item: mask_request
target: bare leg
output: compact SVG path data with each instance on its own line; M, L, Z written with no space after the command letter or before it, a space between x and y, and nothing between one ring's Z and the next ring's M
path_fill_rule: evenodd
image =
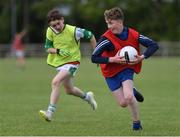
M59 88L62 83L64 80L65 79L70 75L68 71L62 70L60 71L59 71L57 75L53 78L52 83L52 90L50 98L50 103L48 107L47 111L40 110L39 113L40 116L47 121L51 121L52 119L53 113L54 113L56 109L56 105L58 101L60 94Z
M128 106L132 116L132 120L135 121L139 121L140 120L139 117L139 110L138 103L135 98L134 96L133 99L132 103L128 104L130 105Z
M63 83L64 85L64 87L67 94L68 92L68 94L83 98L84 96L85 98L85 95L83 91L77 87L73 86L73 83L72 78L74 78L70 76L66 78Z
M133 82L130 80L126 80L128 81L124 81L123 84L123 89L122 87L118 89L117 90L112 92L113 95L118 103L121 107L126 107L128 106L132 116L132 120L134 121L138 121L139 119L139 113L138 104L135 98L134 99L133 90Z
M24 57L17 57L17 64L19 68L24 69L25 67L25 61Z
M65 80L68 76L69 78L69 74L70 75L68 71L61 70L63 71L59 71L59 72L54 78L52 81L52 90L50 98L50 104L54 104L53 105L57 104L58 98L59 100L60 93L59 89L61 84L62 84L63 80Z
M128 106L128 102L127 101L124 97L124 95L122 87L112 92L112 94L117 102L121 107L127 107Z
M73 95L79 97L83 99L89 103L93 109L94 110L98 109L97 108L97 104L94 98L94 96L93 92L89 92L85 93L80 89L77 87L73 86L72 77L68 77L64 80L63 85L64 83L64 87L66 91L66 93L67 93L71 95Z
M135 121L139 121L139 112L138 103L135 98L133 94L133 81L131 80L127 80L122 83L123 85L123 90L126 101L127 99L129 109L131 113L132 117L132 120Z

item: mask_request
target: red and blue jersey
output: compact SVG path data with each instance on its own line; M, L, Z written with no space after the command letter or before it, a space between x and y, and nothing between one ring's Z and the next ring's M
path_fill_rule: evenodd
M113 63L108 63L108 58L116 55L116 54L122 47L127 46L129 45L135 47L137 50L139 54L140 52L140 44L146 47L147 47L147 49L144 54L145 58L147 58L151 56L158 48L158 47L157 43L147 37L144 36L139 34L140 33L135 30L130 28L124 27L123 31L121 34L117 35L114 34L110 31L109 30L107 31L103 34L101 39L99 40L97 45L93 53L92 58L92 62L95 63L101 64L101 68L102 72L105 77L111 77L122 71L127 68L130 68L134 70L134 72L139 73L141 69L141 63L131 66L126 64L126 65L119 64Z

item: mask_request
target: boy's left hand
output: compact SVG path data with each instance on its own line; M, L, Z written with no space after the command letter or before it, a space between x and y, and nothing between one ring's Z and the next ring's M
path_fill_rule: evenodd
M139 63L144 59L144 55L135 55L136 59L136 60L128 62L129 65L134 65Z
M65 50L59 49L57 49L57 53L58 55L66 57L70 56L70 52Z

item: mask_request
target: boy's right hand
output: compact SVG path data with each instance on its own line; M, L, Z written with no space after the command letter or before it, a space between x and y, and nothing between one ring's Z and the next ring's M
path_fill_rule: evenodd
M70 56L70 52L65 50L59 49L57 49L56 52L59 56L63 56L66 57Z
M114 63L123 64L127 64L127 63L124 57L116 56L112 57L109 57L109 63Z

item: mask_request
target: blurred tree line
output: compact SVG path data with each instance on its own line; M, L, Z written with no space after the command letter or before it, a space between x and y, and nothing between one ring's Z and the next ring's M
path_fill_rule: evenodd
M25 26L28 30L28 34L26 37L26 42L33 43L43 43L45 38L45 34L47 26L46 16L48 11L53 8L59 8L62 13L64 14L66 23L90 30L94 33L97 39L99 38L102 33L106 30L106 26L103 15L104 11L115 6L119 6L123 9L125 16L125 25L130 27L135 28L143 34L149 36L158 41L180 41L180 0L116 0L6 0L2 0L0 3L0 39L0 43L10 43L13 37L12 32L12 26L14 25L16 31L21 31ZM12 22L13 16L17 16L14 18L15 22Z

